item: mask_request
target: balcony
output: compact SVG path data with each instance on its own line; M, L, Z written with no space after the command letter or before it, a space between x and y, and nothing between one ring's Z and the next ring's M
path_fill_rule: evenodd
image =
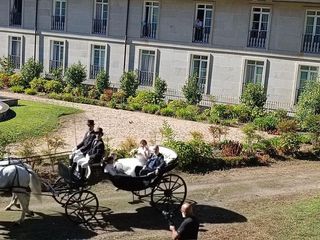
M64 31L65 25L65 16L52 16L51 19L51 29L53 30Z
M303 34L303 39L302 52L309 53L320 53L320 35L305 34L304 36Z
M153 86L153 82L154 74L153 72L144 71L140 71L139 69L138 74L139 84L143 86Z
M63 67L63 63L62 61L54 60L50 60L49 63L49 72L53 72L51 71L55 70L59 68L62 68Z
M13 64L15 70L16 69L20 69L21 65L20 58L20 56L13 55L9 55L8 57L9 61Z
M156 38L157 28L157 23L142 23L142 27L141 36L143 38L155 39Z
M107 21L105 18L104 20L100 19L93 19L92 26L92 33L95 34L100 34L105 35L106 33L107 25Z
M92 79L96 79L96 78L99 73L100 72L104 70L104 67L99 65L90 65L90 73L89 78Z
M263 31L251 30L249 33L247 47L258 48L265 48L266 45L267 31Z
M10 26L21 26L22 22L22 16L21 12L15 12L11 11L10 14Z
M192 41L198 43L207 43L209 42L209 38L211 29L211 27L194 27L193 30L193 36Z

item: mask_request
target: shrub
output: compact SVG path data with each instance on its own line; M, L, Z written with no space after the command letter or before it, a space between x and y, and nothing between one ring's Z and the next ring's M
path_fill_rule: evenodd
M246 85L245 86L245 87L241 97L241 103L252 109L256 107L260 109L262 109L266 103L267 97L266 93L263 87L259 84L256 84L250 83Z
M141 111L143 106L144 105L142 105L138 103L133 103L135 102L128 104L128 109L132 111Z
M36 91L39 92L45 92L45 84L49 81L42 78L34 78L30 83L30 87Z
M51 70L52 80L53 80L57 81L62 82L63 78L63 68L61 67L57 68Z
M114 100L116 104L117 103L124 103L126 100L126 95L124 91L120 89L121 90L117 90L119 91L113 93L112 100Z
M160 111L160 114L164 116L169 116L171 117L175 115L175 112L172 108L168 107L164 107L166 108L162 108Z
M105 90L105 93L101 94L99 99L102 101L108 102L111 101L112 97L112 89L111 92L106 92Z
M0 58L0 71L6 74L7 75L12 75L14 72L14 65L12 61L7 57L4 57Z
M12 86L24 86L25 83L21 74L20 73L16 73L12 75L9 78L9 85Z
M186 101L182 100L171 100L173 101L169 101L169 104L168 102L167 107L173 109L171 110L176 111L181 108L186 108L188 105Z
M89 89L87 93L87 97L91 99L97 99L101 98L100 94L96 87L94 85L93 87Z
M276 156L276 150L273 145L271 141L267 139L262 139L262 140L255 143L253 143L253 147L252 147L255 152L260 152L264 154L268 154L270 156Z
M298 101L296 114L297 118L301 123L302 127L306 127L304 121L310 116L317 115L315 114L320 114L320 82L318 81L309 81L306 85Z
M281 119L285 119L289 116L287 116L287 111L283 109L278 109L273 111L269 114L275 115L274 116L280 120Z
M153 104L147 104L146 106L145 104L142 108L142 111L147 113L154 114L160 110L160 109L159 105Z
M10 76L5 73L1 73L0 71L0 82L3 88L6 88L10 86Z
M163 101L165 97L165 93L167 90L167 85L166 81L161 79L160 77L156 77L155 82L154 89L155 99L155 103L158 104Z
M200 88L199 85L197 76L190 76L187 80L185 85L184 85L182 89L184 96L189 104L198 104L202 99L202 93Z
M3 89L4 88L4 84L1 80L0 82L0 89Z
M61 93L63 90L63 86L61 82L56 80L50 80L46 82L44 86L46 94L47 93L52 93L50 92Z
M210 122L215 123L219 123L223 122L221 120L227 119L231 119L234 117L233 106L231 105L218 104L214 104L211 108L210 113Z
M242 130L245 135L245 137L246 151L249 155L253 154L254 150L253 149L253 145L254 143L258 143L261 139L261 136L256 133L256 127L251 123L247 124L242 127Z
M287 155L290 155L294 153L299 150L300 146L300 144L298 134L294 133L283 133L278 139L276 149L280 152Z
M143 105L150 104L154 104L155 102L155 93L151 92L152 91L142 90L144 91L139 91L135 97L131 96L128 99L128 104L133 104L133 103L141 105L141 108Z
M213 143L215 143L216 145L216 143L221 141L221 137L226 135L228 131L228 129L226 127L217 125L213 125L208 128L208 129L210 133L213 138Z
M277 129L282 133L292 132L296 132L298 128L298 125L296 120L294 119L283 119L279 121L277 125Z
M125 97L126 99L131 96L135 97L137 89L139 85L139 81L137 75L134 71L130 71L132 72L126 72L121 76L120 83L120 89L125 93Z
M222 156L229 157L239 156L242 150L242 144L236 141L230 140L226 141L221 144L221 152Z
M233 108L234 117L236 117L237 118L239 122L243 123L247 123L247 122L251 121L252 117L252 109L251 109L247 106L243 104L237 104L239 105L234 105Z
M310 131L311 137L311 141L315 148L316 146L316 148L320 147L320 114L317 115L309 116L305 119L304 123L306 128L309 133Z
M193 105L188 105L187 107L178 109L175 113L175 115L179 118L185 119L188 120L195 120L199 112L199 108L197 106Z
M86 78L86 71L85 66L79 62L76 64L74 64L67 68L65 75L65 80L67 84L73 87L76 87L80 85Z
M104 71L100 71L97 76L96 83L96 88L99 92L101 94L105 93L104 92L110 85L109 79L109 75L103 70Z
M37 91L36 90L31 88L26 88L28 89L25 89L24 93L28 95L36 95L37 93Z
M255 118L253 122L256 127L260 130L265 131L272 131L276 129L277 125L279 120L275 117L272 115L266 115L265 117L261 117Z
M84 89L82 85L78 85L78 86L73 88L71 92L72 95L74 96L81 97L79 96L84 96Z
M24 91L24 87L22 86L13 86L9 89L13 92L16 93L23 93Z
M33 79L38 78L39 78L42 71L43 71L43 67L42 64L30 58L31 59L28 59L26 63L22 66L21 70L21 74L24 81L24 86L29 86L29 84Z

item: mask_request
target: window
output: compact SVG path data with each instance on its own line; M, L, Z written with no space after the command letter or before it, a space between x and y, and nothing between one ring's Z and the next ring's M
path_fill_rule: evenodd
M94 16L92 29L92 33L97 34L106 34L107 25L108 13L108 0L95 0L94 12Z
M157 35L158 20L159 14L159 2L145 2L144 11L144 13L142 25L142 34L141 34L143 38L151 38L155 39Z
M58 69L59 68L63 68L64 64L64 42L62 41L51 41L51 55L49 63L49 71L52 72L52 70Z
M312 81L317 79L318 77L319 68L318 67L310 66L305 66L301 65L300 67L299 65L299 77L298 75L299 86L297 90L296 99L298 99L302 92L308 81Z
M54 0L53 11L52 21L51 26L52 30L64 30L65 22L66 4L66 0Z
M312 10L308 10L306 14L306 18L305 31L303 42L303 52L318 53L320 52L320 11Z
M13 64L15 69L20 69L21 65L22 45L22 41L21 37L10 37L9 40L9 52L8 57Z
M90 73L90 79L95 79L99 72L105 70L105 63L106 51L105 46L97 45L93 45L92 48L91 58Z
M207 81L207 76L208 60L208 56L192 55L191 61L191 68L190 75L192 76L196 76L197 78L199 87L202 93L206 93L205 92Z
M204 4L199 4L197 5L196 16L193 31L193 42L197 42L208 43L210 35L212 23L213 7L212 5Z
M139 66L138 75L140 83L140 85L147 86L153 86L153 82L155 73L155 51L145 50L141 50L140 55L140 62Z
M21 26L22 22L22 0L11 0L10 11L10 25L13 26Z
M264 62L262 61L247 60L246 63L245 75L245 79L244 84L252 83L257 84L264 84L263 76L264 70Z
M266 44L270 14L270 8L254 7L253 6L251 20L251 24L249 32L248 42L247 46L250 47L261 48L265 48Z

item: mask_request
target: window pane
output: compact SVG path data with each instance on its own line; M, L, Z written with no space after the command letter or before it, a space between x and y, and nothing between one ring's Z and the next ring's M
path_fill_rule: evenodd
M305 24L310 25L312 25L313 27L314 21L314 17L307 17L307 23Z

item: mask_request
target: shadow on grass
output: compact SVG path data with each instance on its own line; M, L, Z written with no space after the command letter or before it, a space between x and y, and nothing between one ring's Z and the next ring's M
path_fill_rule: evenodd
M5 117L1 122L9 121L10 120L16 117L16 113L11 109L9 109Z

